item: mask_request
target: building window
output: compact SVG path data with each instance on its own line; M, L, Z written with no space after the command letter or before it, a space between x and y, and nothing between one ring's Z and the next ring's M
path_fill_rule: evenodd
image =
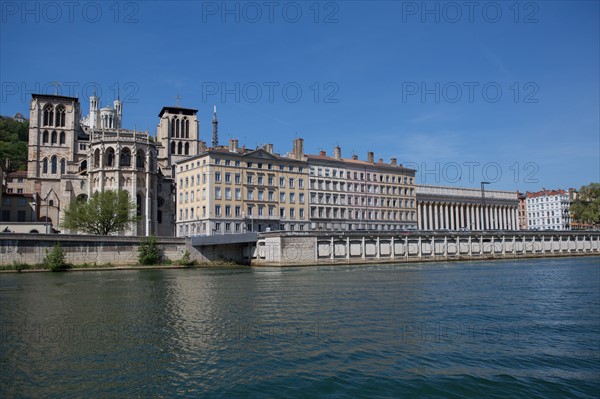
M221 216L221 207L220 205L216 205L215 208L215 215L217 216Z
M46 158L44 158L42 162L42 172L43 174L47 174L48 172L48 159Z
M55 131L53 131L51 135L51 145L55 145L57 142L57 132Z
M52 156L51 161L51 172L52 174L56 174L57 172L57 158L56 156Z
M62 159L60 163L60 171L61 175L67 174L66 173L66 160L64 159Z
M131 165L131 151L128 149L130 148L124 148L120 156L120 166L125 166L127 167Z
M49 104L44 107L43 116L43 125L46 126L52 126L53 124L53 109L52 105Z
M137 152L136 159L136 167L139 168L143 168L144 166L144 153L142 150L138 150Z

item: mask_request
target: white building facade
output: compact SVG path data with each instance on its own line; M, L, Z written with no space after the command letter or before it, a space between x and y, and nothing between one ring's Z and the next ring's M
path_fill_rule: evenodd
M570 208L569 193L562 189L558 190L544 190L537 192L526 192L526 207L528 226L529 230L570 230L570 219L569 206Z

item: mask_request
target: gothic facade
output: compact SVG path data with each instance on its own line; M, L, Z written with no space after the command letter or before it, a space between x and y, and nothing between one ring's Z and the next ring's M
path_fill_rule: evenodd
M65 210L71 201L88 198L97 191L110 190L126 190L135 204L140 221L123 235L142 235L173 236L175 225L175 187L171 163L180 156L192 155L197 152L198 125L195 110L173 107L165 108L161 113L157 141L147 133L122 128L123 105L120 100L114 101L113 105L99 109L100 99L94 95L90 99L90 112L86 117L82 116L79 98L54 95L33 94L30 106L30 118L27 180L31 191L36 197L36 212L40 221L46 221L54 231L65 233L77 233L73 231L65 231L60 226Z

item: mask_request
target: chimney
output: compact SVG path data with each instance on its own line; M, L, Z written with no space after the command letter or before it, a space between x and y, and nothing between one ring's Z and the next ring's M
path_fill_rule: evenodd
M374 163L374 153L370 151L368 153L367 161L370 163Z
M238 149L238 140L236 139L230 139L229 142L229 150L230 152L234 152L236 153Z
M384 159L380 158L379 157L378 164L383 164L383 160Z
M297 160L302 160L302 159L304 155L303 143L303 139L302 138L298 138L294 140L293 151L293 158Z
M204 153L206 150L206 142L201 140L199 142L199 151L200 153Z
M326 156L326 151L325 150L321 150L319 155L322 156Z
M391 158L391 165L393 166L397 166L397 158Z
M272 154L273 152L273 144L268 143L269 144L265 144L263 147L264 150Z
M352 160L358 160L358 156L355 154L352 155Z
M341 160L341 148L340 146L336 146L334 149L334 158L338 160Z

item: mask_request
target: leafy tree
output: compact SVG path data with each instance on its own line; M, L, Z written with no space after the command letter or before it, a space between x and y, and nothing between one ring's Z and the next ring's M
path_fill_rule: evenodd
M570 210L574 220L585 223L590 223L596 225L600 224L600 183L590 183L589 185L581 187L578 193L577 200L571 204Z
M128 192L121 190L115 191L109 190L95 192L88 201L78 199L70 203L68 208L65 212L65 217L61 227L81 231L88 234L109 235L125 230L138 220L136 213L136 204L130 201Z
M27 164L29 121L21 122L17 121L11 118L0 116L0 160L10 159L11 163L11 170L26 170Z
M65 271L72 267L70 264L66 263L64 250L63 250L57 241L51 251L46 250L46 255L43 261L43 265L47 268L54 272Z
M138 260L140 264L145 265L152 265L160 263L162 257L160 251L158 247L157 241L155 236L151 235L142 241L138 249Z

